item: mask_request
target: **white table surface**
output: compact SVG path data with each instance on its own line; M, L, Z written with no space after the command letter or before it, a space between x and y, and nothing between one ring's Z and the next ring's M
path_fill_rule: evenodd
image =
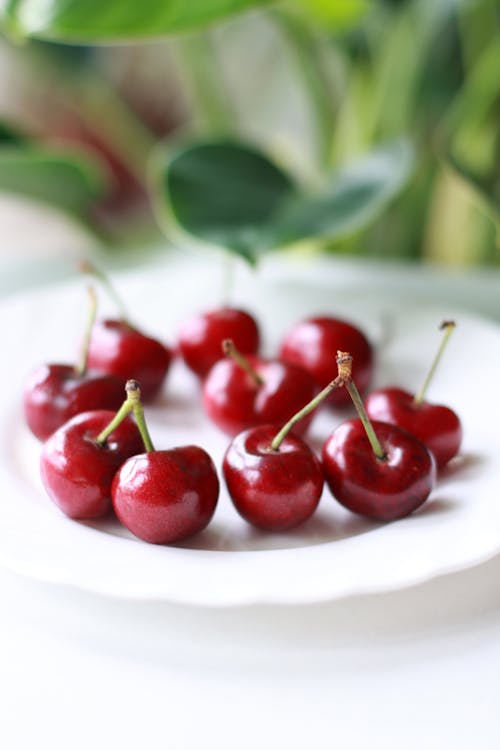
M0 569L0 747L10 750L41 748L169 748L176 750L207 748L271 748L414 749L497 750L500 746L500 559L402 591L311 606L216 609L110 599L65 587L28 580ZM468 275L344 262L338 265L335 284L346 278L379 284L382 292L406 284L426 297L458 303L500 319L498 300L500 274L474 272ZM0 253L1 294L62 271L59 259L39 267L40 260Z

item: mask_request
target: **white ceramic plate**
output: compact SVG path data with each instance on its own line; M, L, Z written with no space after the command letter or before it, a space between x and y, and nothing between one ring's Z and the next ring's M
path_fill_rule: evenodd
M407 388L417 388L439 341L438 323L444 318L455 317L459 323L429 396L447 403L461 413L465 434L462 457L445 472L430 500L410 518L384 525L369 522L342 509L326 489L317 514L303 527L285 535L262 534L248 526L236 513L223 487L213 522L201 535L178 547L152 546L134 538L114 520L83 524L66 519L45 495L38 474L39 445L24 426L20 406L21 386L28 372L43 361L72 361L85 315L85 291L81 280L1 302L3 408L0 417L0 563L27 576L72 585L107 595L157 599L200 605L228 606L255 603L304 603L363 593L374 593L402 587L479 563L500 551L500 505L498 501L500 434L491 417L496 411L496 391L500 376L500 330L490 322L399 294L384 297L383 289L357 288L354 278L343 287L334 275L311 283L270 272L257 275L241 273L236 284L238 303L256 310L266 333L266 349L271 351L283 333L300 317L319 312L341 315L361 324L378 348L377 384L396 382ZM166 341L174 341L177 324L187 315L216 302L220 270L206 265L174 263L119 277L119 288L131 305L138 323ZM201 414L197 383L179 361L174 367L160 402L148 411L154 441L158 448L196 442L208 449L219 466L227 441ZM344 416L330 412L319 415L311 433L316 446Z

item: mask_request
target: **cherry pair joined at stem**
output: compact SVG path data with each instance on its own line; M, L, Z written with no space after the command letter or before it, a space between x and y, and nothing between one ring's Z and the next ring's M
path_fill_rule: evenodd
M217 474L210 456L200 447L191 445L160 451L155 451L145 423L138 383L132 379L126 383L127 397L118 413L110 418L110 412L90 412L79 415L60 428L44 445L41 461L41 477L49 495L66 514L74 518L92 518L106 513L111 503L119 520L137 536L149 542L163 544L176 542L198 532L208 524L216 507L219 490ZM132 412L135 422L129 417Z
M429 450L416 438L397 427L380 423L370 424L351 374L352 358L349 353L337 352L338 376L278 432L276 426L264 425L245 431L233 440L226 452L223 463L223 470L228 490L239 513L252 524L268 530L281 531L294 527L310 517L318 505L323 485L323 473L318 460L304 441L289 433L294 425L314 409L337 388L344 386L356 407L361 419L348 421L336 429L324 444L322 454L324 475L336 499L351 510L378 520L393 520L407 515L427 500L435 480L435 462Z

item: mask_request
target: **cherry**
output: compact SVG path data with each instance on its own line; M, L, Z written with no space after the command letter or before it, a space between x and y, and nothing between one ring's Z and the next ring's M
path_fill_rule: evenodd
M275 425L260 425L243 432L234 438L226 452L223 462L223 472L229 493L239 514L251 524L269 531L284 531L300 525L313 514L319 502L323 487L323 475L320 462L304 441L291 433L283 442L279 450L272 450L271 443L278 429Z
M228 491L237 510L243 518L255 526L270 531L284 531L300 525L313 514L320 500L324 482L321 464L306 443L299 437L291 433L292 428L310 415L313 411L339 384L337 378L329 384L300 410L280 429L274 425L258 425L237 435L228 447L223 460L223 472Z
M354 364L353 374L362 392L366 389L371 379L373 368L373 353L372 346L361 330L346 321L330 317L323 316L310 318L297 323L286 336L281 345L280 358L284 361L299 365L309 371L320 387L324 387L336 376L337 368L331 353L341 349L352 353ZM349 402L349 396L343 388L334 391L326 402L331 406L339 406Z
M219 491L219 483L216 471L210 456L202 448L192 445L174 448L169 450L155 451L145 423L140 398L140 390L137 382L131 379L127 384L127 392L134 403L134 414L141 433L146 451L127 460L120 468L114 478L111 490L113 507L118 518L134 535L150 543L169 544L193 535L206 527L212 517L216 507Z
M317 389L316 383L310 374L301 367L276 360L267 360L256 356L244 357L236 348L232 340L224 340L223 349L230 356L216 363L210 371L203 385L203 405L208 416L221 430L232 436L252 426L269 423L284 423L305 403L313 397ZM308 427L313 417L312 413L294 427L297 433L302 434Z
M152 400L159 393L169 369L172 358L172 351L157 340L146 335L135 328L125 320L117 320L107 319L96 323L90 341L88 362L91 367L98 371L114 375L122 379L122 387L127 378L131 376L140 381L143 394L144 401Z
M173 356L172 350L157 340L140 331L129 322L124 304L106 275L90 262L80 264L81 271L97 278L103 285L121 313L120 319L108 319L99 321L94 325L89 344L88 360L89 366L100 372L111 374L122 379L122 388L131 376L141 382L142 397L144 401L150 401L159 393L168 372Z
M89 519L104 515L111 508L111 482L118 468L130 456L143 450L142 439L136 424L127 415L126 401L118 414L108 410L97 410L78 414L58 429L45 443L42 451L40 468L42 481L50 497L67 516L76 519Z
M444 335L440 346L433 363L422 387L416 396L398 387L390 387L379 389L368 395L365 402L365 408L370 418L395 424L416 436L428 447L435 457L438 469L442 467L459 452L462 439L462 428L459 417L453 410L444 405L430 404L424 400L429 385L443 352L448 339L455 327L455 322L445 320L441 325Z
M81 362L76 366L65 364L46 364L41 366L29 377L24 389L23 398L23 405L25 420L30 430L39 440L44 441L59 427L76 414L93 409L118 409L123 400L123 381L114 376L88 371L88 343L92 327L94 323L97 303L93 289L89 289L90 307L89 319L82 349Z
M335 498L343 505L354 512L382 521L394 520L408 515L425 502L434 485L436 470L434 458L424 444L414 436L396 426L377 421L372 424L365 413L359 393L351 377L352 358L348 353L338 352L339 377L352 399L361 419L350 420L340 425L325 442L322 452L323 466L327 482Z
M185 363L199 377L204 378L215 363L222 358L221 342L226 339L231 339L239 350L246 355L256 354L259 348L260 340L259 328L254 318L246 311L230 307L221 307L195 316L183 323L179 331L178 346Z

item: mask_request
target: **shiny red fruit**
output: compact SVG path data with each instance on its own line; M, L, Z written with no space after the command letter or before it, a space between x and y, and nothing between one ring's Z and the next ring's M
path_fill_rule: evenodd
M126 418L114 431L103 446L99 445L96 441L97 436L103 431L115 416L115 412L107 410L98 410L83 413L74 417L55 432L43 446L40 467L42 481L50 497L67 516L76 519L89 519L104 515L111 508L111 482L118 468L131 456L144 450L142 440L135 422L130 418Z
M73 365L49 364L40 367L31 375L24 390L23 399L23 406L26 423L32 432L39 440L44 441L73 416L86 411L98 409L118 410L123 401L124 386L122 380L112 375L88 372L83 375L78 374Z
M140 382L143 401L148 401L155 397L160 390L169 369L172 358L172 353L170 349L157 340L144 334L123 320L103 320L94 324L90 341L88 356L88 364L90 368L117 376L122 378L122 396L125 380L134 379Z
M346 321L324 316L306 319L295 325L285 338L280 348L280 359L301 366L313 376L322 389L337 376L336 354L338 350L349 352L353 358L352 376L359 390L364 391L371 380L374 356L371 344L362 332L356 327ZM349 403L350 398L346 390L341 388L333 391L327 399L327 403L333 406Z
M424 503L434 486L436 471L434 458L425 445L411 434L393 425L376 421L372 423L377 436L386 454L386 460L377 459L372 449L360 420L354 419L341 424L325 442L322 453L323 465L326 480L335 498L343 505L352 511L380 521L388 521L404 517Z
M256 357L248 357L248 362L263 381L259 384L237 363L229 358L221 360L213 366L203 385L203 405L207 415L225 433L233 436L253 426L260 424L276 423L282 425L311 400L317 391L316 383L309 373L300 367L275 360L267 360ZM294 426L293 430L298 434L303 434L308 427L314 415L311 413Z
M136 456L125 462L116 475L112 487L113 507L120 521L136 536L150 543L169 544L191 536L205 528L215 511L219 492L219 481L211 458L202 448L195 446L186 446L169 450L153 451Z
M197 315L183 323L179 333L178 347L187 366L196 374L202 378L206 376L213 365L223 357L222 348L222 342L226 339L231 339L239 351L245 355L256 354L259 348L260 340L259 328L254 318L248 313L242 310L229 307L225 307Z
M370 418L388 422L408 431L420 439L434 455L438 468L442 468L446 463L458 453L462 439L462 428L459 418L454 411L443 405L431 404L425 401L418 405L414 405L414 395L399 388L392 387L377 390L369 394L365 402L365 408Z
M304 441L291 433L284 439L278 451L271 450L271 442L279 430L279 425L261 425L239 434L228 447L223 462L223 472L229 493L237 510L244 519L257 527L271 531L284 531L300 525L313 514L319 502L323 487L323 474L320 462Z

